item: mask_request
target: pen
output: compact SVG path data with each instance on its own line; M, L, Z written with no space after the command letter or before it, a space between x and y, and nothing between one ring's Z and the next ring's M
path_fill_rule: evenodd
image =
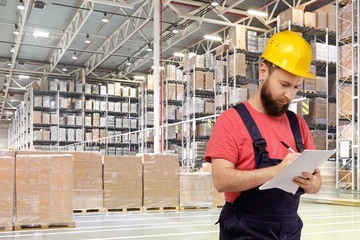
M292 152L295 153L295 151L288 145L284 142L282 141L280 141L284 146Z

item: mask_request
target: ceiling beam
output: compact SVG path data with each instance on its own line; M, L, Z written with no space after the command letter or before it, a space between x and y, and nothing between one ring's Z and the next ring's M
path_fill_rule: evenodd
M99 52L92 55L89 59L85 64L86 68L86 75L88 75L104 62L114 53L126 43L128 39L129 39L151 20L153 9L153 4L151 0L147 0L141 5L137 9L131 16L145 16L145 19L137 19L135 22L131 17L124 21L113 33L100 47L96 52Z
M60 60L66 52L85 23L93 11L94 10L94 6L93 2L83 1L71 21L67 28L64 32L58 44L51 57L50 58L50 72L54 69Z
M101 4L108 5L112 6L125 8L132 9L134 8L134 4L130 4L123 2L125 1L117 0L87 0L90 2L97 3Z

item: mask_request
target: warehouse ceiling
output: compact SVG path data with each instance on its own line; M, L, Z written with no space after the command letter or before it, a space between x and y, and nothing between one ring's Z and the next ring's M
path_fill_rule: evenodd
M133 82L134 75L147 74L151 71L153 52L146 49L153 46L153 33L154 29L153 14L153 1L147 0L45 0L41 1L29 0L0 0L0 88L1 92L0 107L1 121L10 121L13 116L17 106L23 99L23 94L32 82L44 79L81 79L103 81L115 81L120 79ZM193 51L199 53L209 51L217 47L225 41L229 27L239 24L247 25L250 29L263 33L276 26L276 16L281 12L292 6L306 5L306 10L312 11L332 1L322 0L303 1L299 0L216 0L220 5L214 6L211 0L196 1L190 0L163 0L161 8L161 37L163 41L161 55L163 63L175 63L181 60L172 55L176 52ZM255 17L246 12L250 9L260 10L268 13L268 17ZM205 34L213 34L221 37L222 41L218 42L204 39ZM180 31L176 34L172 32L175 27ZM23 9L18 9L18 5L22 5Z

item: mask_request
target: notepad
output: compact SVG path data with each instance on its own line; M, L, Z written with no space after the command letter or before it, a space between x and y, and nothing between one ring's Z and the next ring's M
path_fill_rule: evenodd
M299 187L299 186L291 181L296 176L302 176L302 172L307 172L312 173L315 169L319 167L331 156L336 152L336 148L335 150L306 150L286 168L272 179L265 183L259 187L260 190L264 190L274 188L278 188L290 193L295 194Z

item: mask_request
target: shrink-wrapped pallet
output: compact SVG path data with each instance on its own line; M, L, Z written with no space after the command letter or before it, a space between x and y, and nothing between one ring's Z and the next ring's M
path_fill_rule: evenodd
M114 96L115 94L115 84L110 84L110 82L107 86L107 94L111 96Z
M248 98L248 90L244 88L238 88L234 89L232 88L228 88L229 99L229 103L234 105L237 104L241 103L247 100Z
M75 129L73 129L69 128L68 130L67 128L67 141L75 141Z
M68 81L68 91L70 92L74 92L75 90L75 86L74 82L70 81Z
M92 85L90 84L85 84L84 89L85 94L91 94L92 92Z
M182 84L176 84L176 100L178 101L182 101L184 97L184 85Z
M204 113L207 115L213 115L215 112L215 108L214 104L215 104L213 100L205 100L204 103Z
M105 85L101 85L100 88L100 95L105 96L106 96L107 92L107 86Z
M315 145L316 150L326 150L326 134L324 130L312 130L310 131Z
M326 93L326 79L325 77L321 77L317 76L316 79L316 92L321 93Z
M100 152L73 152L74 160L74 209L103 209L103 200L102 177L102 158Z
M339 77L341 78L345 78L352 77L352 73L353 73L352 68L353 60L354 62L354 71L356 74L357 70L357 48L353 48L354 52L354 59L352 56L352 48L351 44L345 44L347 45L340 46L339 49ZM357 80L358 79L354 80L357 81Z
M115 102L114 105L114 111L117 112L121 112L121 102Z
M79 126L83 125L83 120L82 116L76 116L75 119L75 125Z
M329 31L334 32L336 31L336 17L333 16L336 16L336 5L330 4L328 4L318 9L317 11L322 11L327 13L327 27ZM340 23L342 20L342 18L339 18Z
M42 97L40 96L35 96L34 99L34 105L33 103L34 107L42 107Z
M209 91L214 91L214 76L213 72L205 72L204 79L204 90Z
M176 84L174 83L167 83L165 87L166 87L164 92L165 96L164 95L165 99L170 100L176 100Z
M246 76L246 67L245 58L245 54L241 53L235 53L237 54L230 55L229 58L229 69L228 74L229 72L229 77L231 78L235 76Z
M122 96L121 85L120 83L114 83L115 88L114 91L114 95L117 96Z
M41 140L39 141L43 140L42 131L42 129L38 130L34 130L33 132L34 136L33 134L33 139L34 141L38 141Z
M154 75L147 75L147 79L146 86L147 90L154 90Z
M17 154L16 159L16 221L15 225L23 225L38 224L47 225L59 223L73 223L73 158L71 154L43 155L21 155Z
M42 139L44 141L50 141L50 131L48 130L43 130Z
M216 189L212 183L212 200L213 204L215 207L222 206L225 204L225 198L224 193L219 193ZM210 163L203 163L202 166L202 170L200 171L206 172L212 173L211 165Z
M130 87L123 87L122 94L123 97L129 97L130 95Z
M49 91L57 91L58 87L58 81L50 81L49 86Z
M11 152L7 152L7 153L0 151L0 175L1 173L0 182L1 189L0 194L0 228L4 227L4 230L11 230L13 225L13 221L14 201L14 193L15 171L15 163L14 154L11 154Z
M115 102L108 102L108 111L114 112L115 110Z
M205 69L212 70L214 69L214 55L211 53L205 53L204 56L204 61Z
M178 155L166 154L161 155L159 154L142 154L143 170L143 206L147 208L170 207L179 207L179 202L179 159Z
M290 23L295 25L302 26L303 26L304 13L303 12L301 9L290 8L282 12L278 15L280 26L281 29L288 28L289 21L292 22Z
M169 80L176 80L176 66L174 65L166 65L165 68L165 78Z
M121 108L123 113L129 113L129 103L125 102L124 102L123 101L122 106Z
M38 111L33 111L33 124L42 124L42 112Z
M67 86L66 81L59 81L58 83L59 91L62 92L66 92L67 90Z
M196 68L204 69L204 56L202 55L196 55L192 56L189 60L189 64L190 70L193 70L194 66Z
M323 11L317 11L316 14L316 28L320 30L326 30L327 26L327 13ZM333 17L335 17L334 15Z
M309 109L309 114L304 116L304 118L308 124L327 124L326 119L326 99L317 97L310 100Z
M138 121L138 119L130 119L130 128L133 129L137 129Z
M76 83L75 88L75 92L80 93L84 92L83 91L83 84L79 83Z
M108 209L113 209L142 208L142 157L132 157L110 156L104 156L104 207Z
M130 106L130 113L138 113L138 109L137 108L138 104L136 103L131 103Z
M212 207L212 177L211 173L203 172L198 172L194 173L180 173L180 207Z
M42 117L42 123L45 124L50 124L50 114L43 112Z
M98 95L100 91L100 89L99 85L93 84L91 87L91 94L93 94Z
M116 118L115 121L115 127L118 128L122 128L123 124L122 118Z
M194 73L191 73L190 78L190 87L191 91L198 90L204 90L204 83L205 73L202 71L195 71L195 75Z
M100 126L100 113L93 113L92 116L92 123L93 125L91 126Z
M229 31L229 49L232 50L235 48L236 49L246 50L246 30L245 26L241 25L239 25L237 26L231 27ZM218 52L217 51L216 56L218 56ZM224 49L225 51L227 50L225 49ZM228 45L223 45L226 46ZM225 53L224 51L223 53Z
M76 129L75 134L75 141L83 141L84 137L83 136L83 130L81 129Z
M183 81L183 70L179 69L176 69L176 81Z
M312 28L316 28L316 13L312 12L305 12L304 15L304 26L307 27Z

